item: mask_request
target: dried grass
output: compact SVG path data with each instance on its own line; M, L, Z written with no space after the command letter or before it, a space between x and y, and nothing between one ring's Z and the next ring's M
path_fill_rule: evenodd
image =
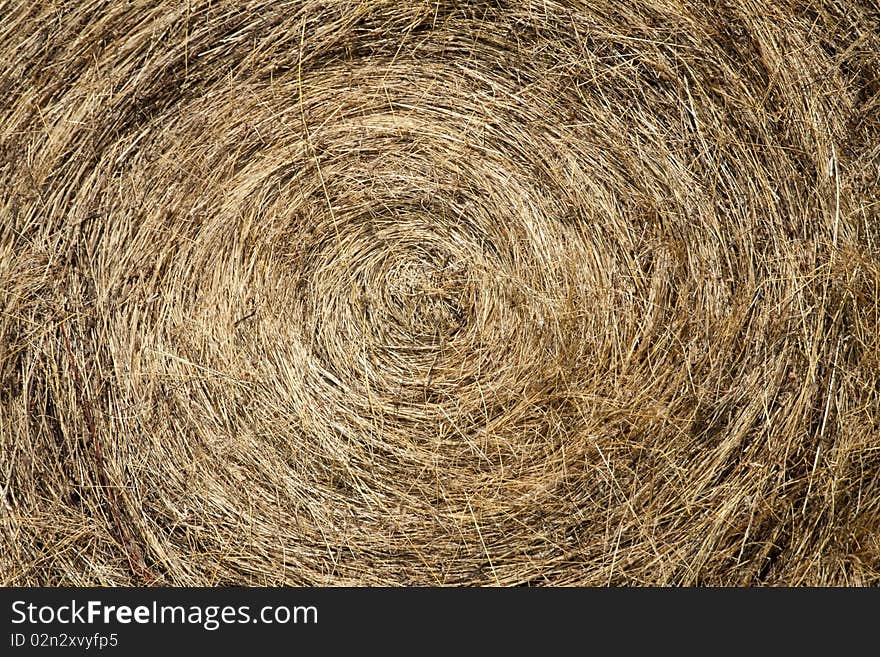
M404 585L779 585L880 584L880 12L875 0L574 2L396 2L377 0L63 2L0 0L0 569L5 585Z

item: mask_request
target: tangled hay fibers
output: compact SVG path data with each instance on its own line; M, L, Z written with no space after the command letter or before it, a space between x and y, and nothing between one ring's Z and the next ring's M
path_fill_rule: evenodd
M875 0L703 0L455 2L374 0L0 2L0 382L0 580L6 585L299 585L878 584L880 579L880 14Z

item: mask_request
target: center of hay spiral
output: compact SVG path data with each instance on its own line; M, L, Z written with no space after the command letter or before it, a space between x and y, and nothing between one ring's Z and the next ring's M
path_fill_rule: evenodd
M442 341L448 341L462 326L466 319L467 298L469 290L466 281L450 267L450 256L444 257L440 254L415 252L404 262L394 264L384 272L385 280L383 304L393 320L388 322L406 328L407 332L420 341L428 341L433 344Z

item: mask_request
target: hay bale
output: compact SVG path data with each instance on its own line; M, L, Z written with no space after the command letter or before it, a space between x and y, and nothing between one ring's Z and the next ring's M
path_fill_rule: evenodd
M425 584L876 584L880 579L880 184L880 15L872 0L753 3L705 2L412 2L326 0L174 3L1 3L0 142L0 580L4 585Z

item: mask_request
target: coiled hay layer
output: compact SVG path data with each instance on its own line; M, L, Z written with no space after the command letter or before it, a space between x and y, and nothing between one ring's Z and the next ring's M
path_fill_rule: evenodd
M0 2L0 348L0 582L7 584L444 584L863 584L880 582L880 15L872 0L747 2L483 2L346 0Z

